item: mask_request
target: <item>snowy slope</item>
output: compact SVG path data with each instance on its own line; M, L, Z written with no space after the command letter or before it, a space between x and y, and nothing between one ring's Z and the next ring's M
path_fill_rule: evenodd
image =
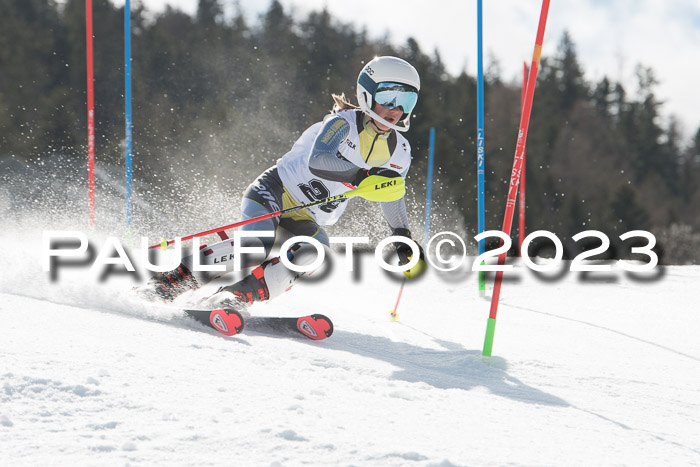
M0 296L0 465L122 465L126 464L259 465L700 465L700 320L698 314L700 266L658 268L658 277L643 282L619 272L603 276L568 273L546 280L520 267L504 285L492 361L485 365L480 354L490 302L478 297L473 273L446 276L431 272L424 279L408 283L399 310L399 322L388 321L400 285L377 267L368 255L355 275L338 267L311 283L298 285L278 301L252 308L255 314L280 315L321 312L333 318L336 332L329 340L318 342L280 338L252 333L225 339L170 309L133 302L127 292L134 282L125 276L90 283L84 270L63 271L53 283L27 262L3 278Z

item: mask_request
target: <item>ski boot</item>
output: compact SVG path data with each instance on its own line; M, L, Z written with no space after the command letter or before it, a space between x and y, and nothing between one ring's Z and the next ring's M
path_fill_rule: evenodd
M215 294L210 297L206 303L208 308L227 308L236 310L243 313L254 303L266 301L270 299L270 292L265 277L265 270L269 265L273 265L279 263L279 258L274 258L264 262L259 266L252 270L251 273L236 283L228 286L220 287Z
M194 290L200 287L197 281L190 271L184 264L180 264L177 268L171 271L160 273L150 279L149 282L138 290L138 294L146 298L153 299L153 298L162 300L166 302L171 302L184 293L190 290Z

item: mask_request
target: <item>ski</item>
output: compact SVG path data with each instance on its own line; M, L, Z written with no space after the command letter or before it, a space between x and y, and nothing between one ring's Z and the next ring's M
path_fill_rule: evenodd
M238 311L231 309L217 309L213 310L193 309L184 309L185 313L199 322L214 329L227 336L232 336L241 333L245 325L245 321L242 315Z
M246 321L246 325L248 329L257 332L288 336L302 336L314 340L321 340L331 336L333 332L333 324L329 318L321 314L314 314L307 316L287 318L277 317L249 317Z
M244 318L240 312L232 309L223 308L213 310L191 309L184 310L186 314L199 322L216 330L225 335L230 336L240 334L244 329L281 336L302 337L314 340L320 340L331 336L333 332L333 324L329 318L320 314L315 314L307 316L286 318L282 317L269 317L251 316Z

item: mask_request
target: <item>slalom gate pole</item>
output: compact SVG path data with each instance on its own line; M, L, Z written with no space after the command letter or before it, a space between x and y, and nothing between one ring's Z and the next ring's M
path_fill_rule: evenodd
M93 55L93 27L92 0L86 0L85 6L86 20L86 38L87 72L87 119L88 141L88 198L89 226L92 230L95 226L95 177L94 173L95 155L95 137L94 114L94 78Z
M240 221L235 223L201 232L181 237L181 241L189 240L196 237L200 237L264 220L318 205L343 199L348 199L357 196L364 198L371 201L385 201L389 199L381 197L394 196L390 194L401 193L401 197L405 191L405 181L400 177L392 183L386 183L385 178L372 175L363 181L362 186L338 195L306 203ZM160 243L150 246L149 249L158 248L166 249L168 245L173 244L176 240L168 240L162 239ZM373 177L379 177L374 180L369 180ZM397 200L400 196L393 198ZM365 184L366 180L370 182Z
M429 144L429 151L428 164L426 197L425 220L424 243L427 243L429 239L431 214L432 192L433 169L434 161L435 131L435 127L430 129Z
M522 245L525 235L526 186L526 148L523 148L523 157L521 178L518 204L519 202L519 239L518 252L522 258ZM528 71L527 64L523 61L523 82L521 90L521 112L524 105Z
M502 231L507 235L510 235L514 210L522 166L523 158L536 82L537 75L548 11L550 0L543 0L531 66L527 83L525 100L522 112L508 194ZM498 306L503 275L503 271L497 271L491 302L490 311L482 354L483 357L491 357ZM498 265L504 266L507 252L503 252L498 259Z
M132 125L131 64L131 33L130 10L130 0L125 0L124 11L124 28L125 54L124 58L125 62L125 155L126 177L126 222L127 232L130 232L132 224L132 202L131 198L132 192Z
M484 126L484 88L483 65L483 9L482 0L477 0L477 63L478 67L477 76L477 164L478 218L478 234L483 233L485 228L484 173L485 169ZM485 271L479 271L478 276L478 288L480 297L485 295ZM478 243L478 255L484 254L485 249L485 240L481 239Z

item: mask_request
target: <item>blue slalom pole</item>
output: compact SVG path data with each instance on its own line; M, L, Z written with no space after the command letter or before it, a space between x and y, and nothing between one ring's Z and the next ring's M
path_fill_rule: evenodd
M483 32L482 19L483 15L482 0L477 0L477 55L478 59L477 86L477 154L478 222L478 233L481 234L484 230L485 219L484 192L485 155L484 142L484 88L483 65ZM479 295L485 295L485 272L480 271L478 275L478 279ZM484 254L485 249L485 244L483 239L478 242L478 255Z
M132 202L131 198L132 186L132 123L131 68L131 45L130 10L130 0L125 0L124 11L125 65L125 154L126 176L126 217L127 231L130 231L132 223Z
M425 245L429 241L431 212L432 194L433 167L434 161L435 131L435 127L430 129L429 150L428 169L427 178L426 206L425 211L425 222L424 243Z

